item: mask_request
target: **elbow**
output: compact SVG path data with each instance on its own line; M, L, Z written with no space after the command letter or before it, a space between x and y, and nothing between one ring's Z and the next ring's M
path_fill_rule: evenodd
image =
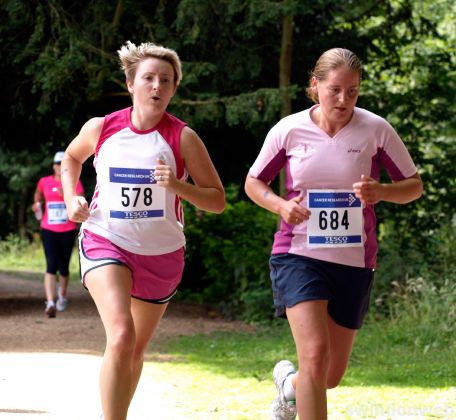
M424 188L423 183L421 177L418 177L417 179L416 194L415 200L416 200L422 197L424 193Z
M226 198L224 190L222 189L223 190L218 190L218 194L217 194L204 206L198 206L201 210L217 214L221 214L225 209L226 205Z
M225 209L225 205L222 206L218 207L217 207L212 210L212 213L219 214L223 213L223 212Z
M248 174L245 181L244 186L244 190L247 196L248 196L251 200L253 195L252 189L253 191L253 185L252 185L255 179L249 174Z
M407 182L411 182L411 184L409 184L408 192L404 197L402 204L407 204L421 198L424 193L424 189L422 180L418 173L413 176L412 177L407 179Z
M212 211L213 213L220 214L225 210L226 206L226 199L225 192L223 191L221 191L220 197L219 197L215 200L214 201L214 207Z
M424 188L422 183L421 182L420 187L418 191L417 199L421 198L423 196L424 192Z

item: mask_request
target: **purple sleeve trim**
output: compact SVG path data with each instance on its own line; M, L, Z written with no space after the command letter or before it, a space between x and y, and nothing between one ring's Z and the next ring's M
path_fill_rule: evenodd
M275 178L282 168L286 160L286 153L285 149L281 149L277 154L265 167L258 175L256 178L264 182L269 183Z
M370 268L375 268L376 264L376 260L378 247L377 243L376 234L376 216L374 206L370 205L363 209L364 221L364 228L366 236L366 240L364 245L365 249L365 267Z
M377 148L377 154L373 158L373 160L377 160L378 163L377 168L378 173L377 176L379 176L379 166L383 166L387 172L390 178L394 181L400 181L407 178L400 170L388 154L383 148ZM374 169L374 164L373 167Z

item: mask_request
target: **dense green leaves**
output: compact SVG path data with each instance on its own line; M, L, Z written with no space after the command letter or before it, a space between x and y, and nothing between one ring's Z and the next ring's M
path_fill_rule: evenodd
M279 64L283 18L290 15L293 23L293 44L290 94L293 113L310 105L304 93L310 71L321 52L335 46L351 48L363 59L365 70L360 105L387 118L405 141L425 182L425 197L409 206L379 205L381 249L386 265L394 260L388 249L397 249L401 258L416 262L415 252L430 247L440 229L454 229L456 168L455 122L456 44L456 6L453 0L373 0L359 1L312 0L119 0L112 2L49 0L5 0L0 3L0 35L3 45L0 73L3 89L0 98L0 167L2 223L0 237L26 228L31 195L38 176L45 174L49 157L58 149L64 148L89 117L103 115L131 104L116 57L116 50L128 40L135 42L152 41L176 49L183 61L184 79L169 109L197 130L205 141L224 182L240 186L263 141L265 133L280 118ZM408 264L397 276L414 275L422 266ZM379 267L380 284L387 288L392 278L383 275ZM93 171L84 171L86 185L93 185ZM242 203L229 212L243 212ZM430 256L423 254L421 260L427 263Z

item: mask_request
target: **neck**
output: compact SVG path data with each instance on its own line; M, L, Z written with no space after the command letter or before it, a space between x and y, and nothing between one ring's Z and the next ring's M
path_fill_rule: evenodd
M145 112L138 108L134 106L130 116L131 122L135 128L142 131L150 129L154 127L159 123L163 116L165 112L160 112L152 114L149 112Z
M321 111L321 107L316 107L311 113L311 118L316 125L325 132L328 136L333 137L343 128L348 124L352 117L353 112L348 120L339 122L339 121L334 122L327 119Z

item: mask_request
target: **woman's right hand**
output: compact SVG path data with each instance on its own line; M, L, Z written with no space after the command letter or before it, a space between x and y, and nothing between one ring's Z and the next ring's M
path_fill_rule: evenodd
M279 214L285 222L294 225L300 224L304 221L309 219L311 212L306 208L300 205L303 199L303 195L301 194L287 201L283 201L283 203L280 207Z
M69 219L74 222L79 223L86 221L89 217L90 213L86 199L82 196L74 196L66 203L67 207L67 211Z

